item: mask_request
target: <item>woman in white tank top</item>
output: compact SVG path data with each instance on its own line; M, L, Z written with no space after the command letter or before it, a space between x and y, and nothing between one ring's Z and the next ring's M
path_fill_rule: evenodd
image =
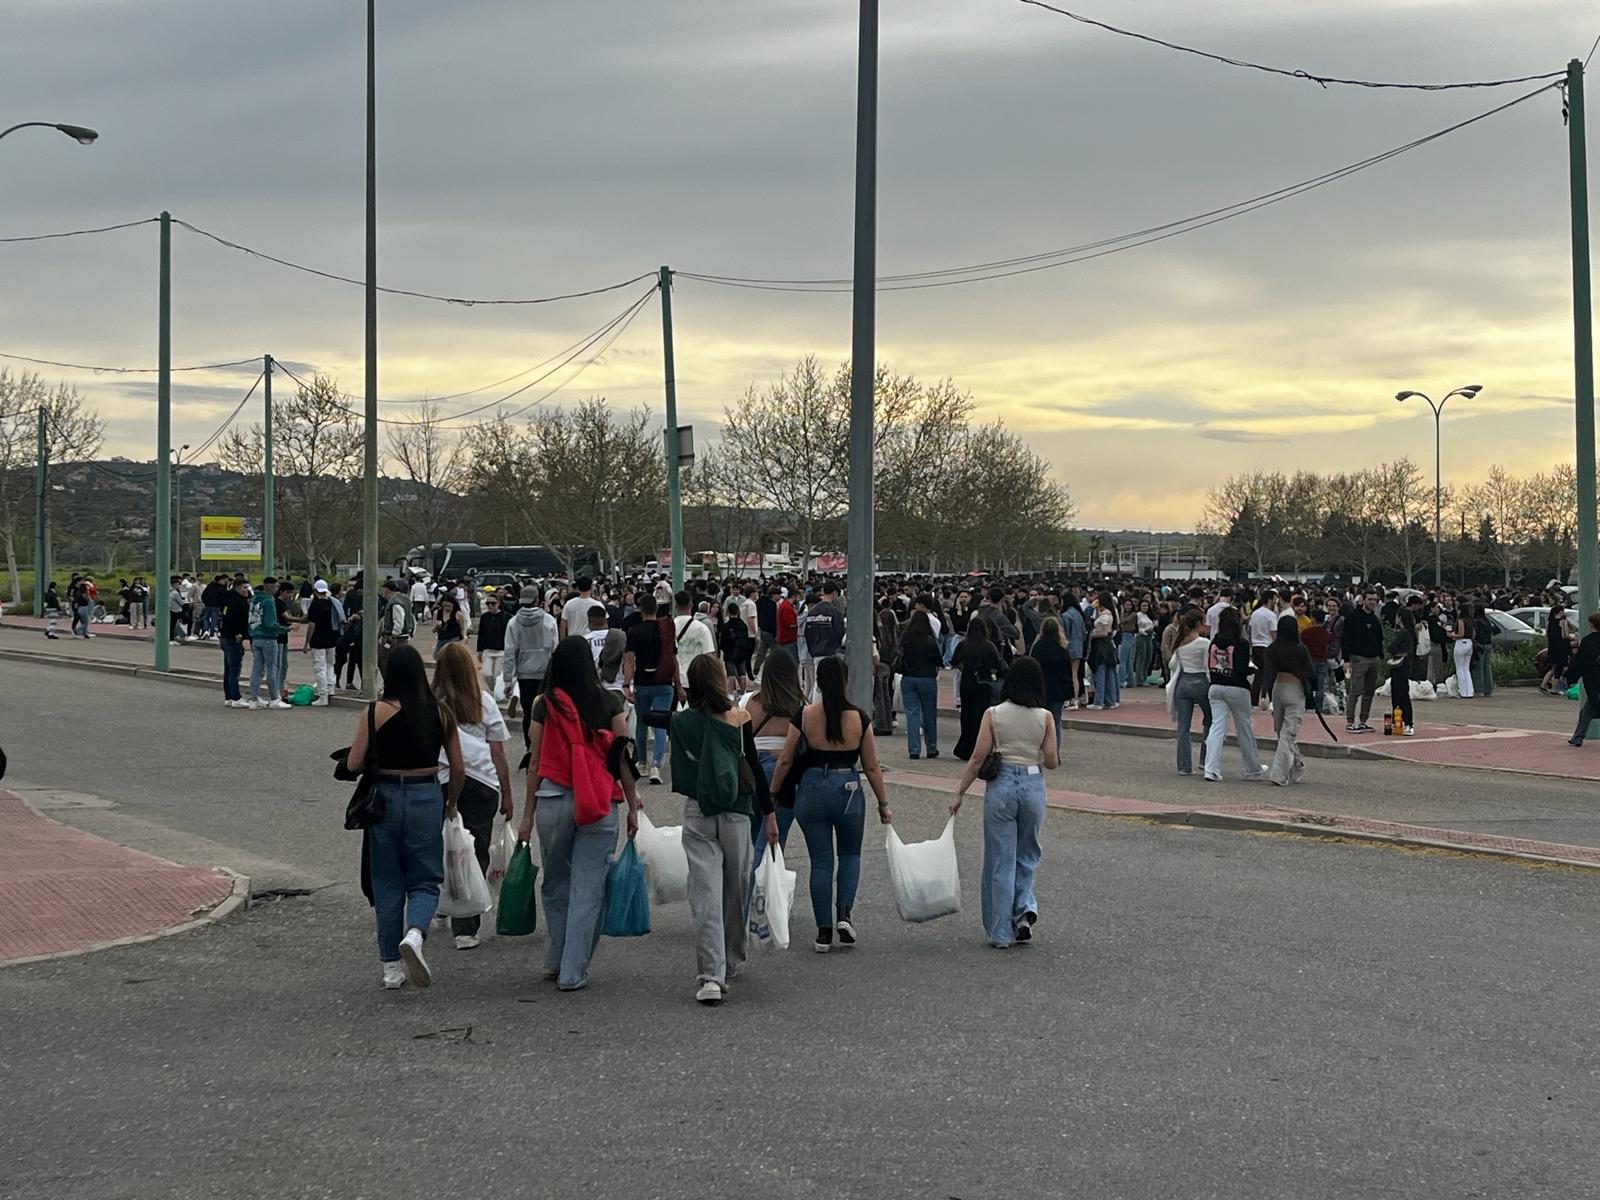
M955 816L989 752L998 752L1001 762L997 777L987 782L984 797L984 851L981 888L983 926L990 945L999 948L1030 941L1038 913L1032 882L1041 856L1039 837L1045 811L1045 790L1042 769L1059 765L1053 721L1045 704L1043 673L1036 660L1023 655L1013 662L1004 682L1001 704L985 712L975 745L949 812Z

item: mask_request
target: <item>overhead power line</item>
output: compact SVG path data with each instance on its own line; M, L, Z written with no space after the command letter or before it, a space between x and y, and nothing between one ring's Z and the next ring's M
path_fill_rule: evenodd
M450 296L407 289L379 286L376 290L386 294L412 297L463 306L520 306L545 304L601 294L630 286L653 276L655 272L647 272L625 280L589 289L533 298L491 298ZM365 287L365 281L312 267L261 251L223 237L175 217L172 223L225 247L300 272L328 280Z
M104 226L43 234L0 238L0 244L9 243L22 243L66 238L97 234L130 228L157 222L159 217L150 217L141 219Z
M1231 66L1313 82L1325 87L1334 86L1421 91L1440 91L1491 88L1548 80L1564 75L1564 70L1497 79L1438 83L1366 80L1319 74L1304 70L1264 64L1204 50L1114 25L1041 0L1017 0L1022 4L1051 12L1082 24L1124 37Z
M193 451L191 459L197 459L217 441L238 416L260 385L265 376L264 370L252 385L243 398L210 436Z
M1267 207L1337 181L1411 151L1505 111L1560 85L1550 82L1515 99L1434 132L1337 169L1215 209L1111 237L1034 254L943 269L878 277L878 289L885 292L951 286L1015 276L1083 262L1179 236ZM680 271L678 277L729 287L788 292L848 292L852 283L848 279L787 279L727 276Z
M160 367L135 367L100 365L55 361L10 353L0 352L0 358L67 369L85 370L99 374L159 374ZM259 361L259 356L249 358L216 363L175 366L168 369L173 373L214 370L249 364Z

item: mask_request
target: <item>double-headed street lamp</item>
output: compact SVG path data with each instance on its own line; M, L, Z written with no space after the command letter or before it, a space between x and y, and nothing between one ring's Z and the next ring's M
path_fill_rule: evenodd
M20 129L31 127L42 127L53 128L85 145L93 143L98 137L97 131L88 127L71 124L40 121L30 121L14 125L0 132L0 139Z
M1482 391L1482 385L1472 384L1453 390L1436 402L1424 393L1413 390L1405 390L1398 393L1395 398L1399 403L1413 397L1423 399L1431 409L1435 418L1436 450L1435 521L1434 529L1435 539L1435 588L1442 587L1441 515L1442 501L1441 452L1440 447L1442 409L1446 402L1454 396L1475 397Z

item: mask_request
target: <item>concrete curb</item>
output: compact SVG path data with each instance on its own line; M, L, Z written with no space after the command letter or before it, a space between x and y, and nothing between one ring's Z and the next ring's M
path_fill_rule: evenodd
M1413 848L1440 850L1461 854L1541 865L1557 865L1592 871L1600 870L1600 864L1433 839L1346 829L1333 825L1310 824L1262 817L1249 817L1198 810L1147 815L1146 819L1159 823L1189 825L1194 827L1244 831L1273 832L1334 841L1356 841Z
M251 879L223 867L209 868L230 876L233 882L230 894L204 915L154 932L105 941L67 950L1 961L0 969L76 957L111 948L140 944L191 931L222 920L236 912L249 906L251 895Z
M0 647L0 658L49 666L64 666L72 669L94 671L201 687L220 691L222 681L220 676L179 668L161 672L150 666L54 655L8 647ZM357 697L335 695L330 698L330 705L356 709L364 707L365 702Z

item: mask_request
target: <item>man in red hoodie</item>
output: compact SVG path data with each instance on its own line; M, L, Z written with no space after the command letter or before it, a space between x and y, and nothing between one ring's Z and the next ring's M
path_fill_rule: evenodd
M797 627L797 614L789 597L789 588L780 588L780 596L777 606L775 640L779 650L787 654L798 662Z

